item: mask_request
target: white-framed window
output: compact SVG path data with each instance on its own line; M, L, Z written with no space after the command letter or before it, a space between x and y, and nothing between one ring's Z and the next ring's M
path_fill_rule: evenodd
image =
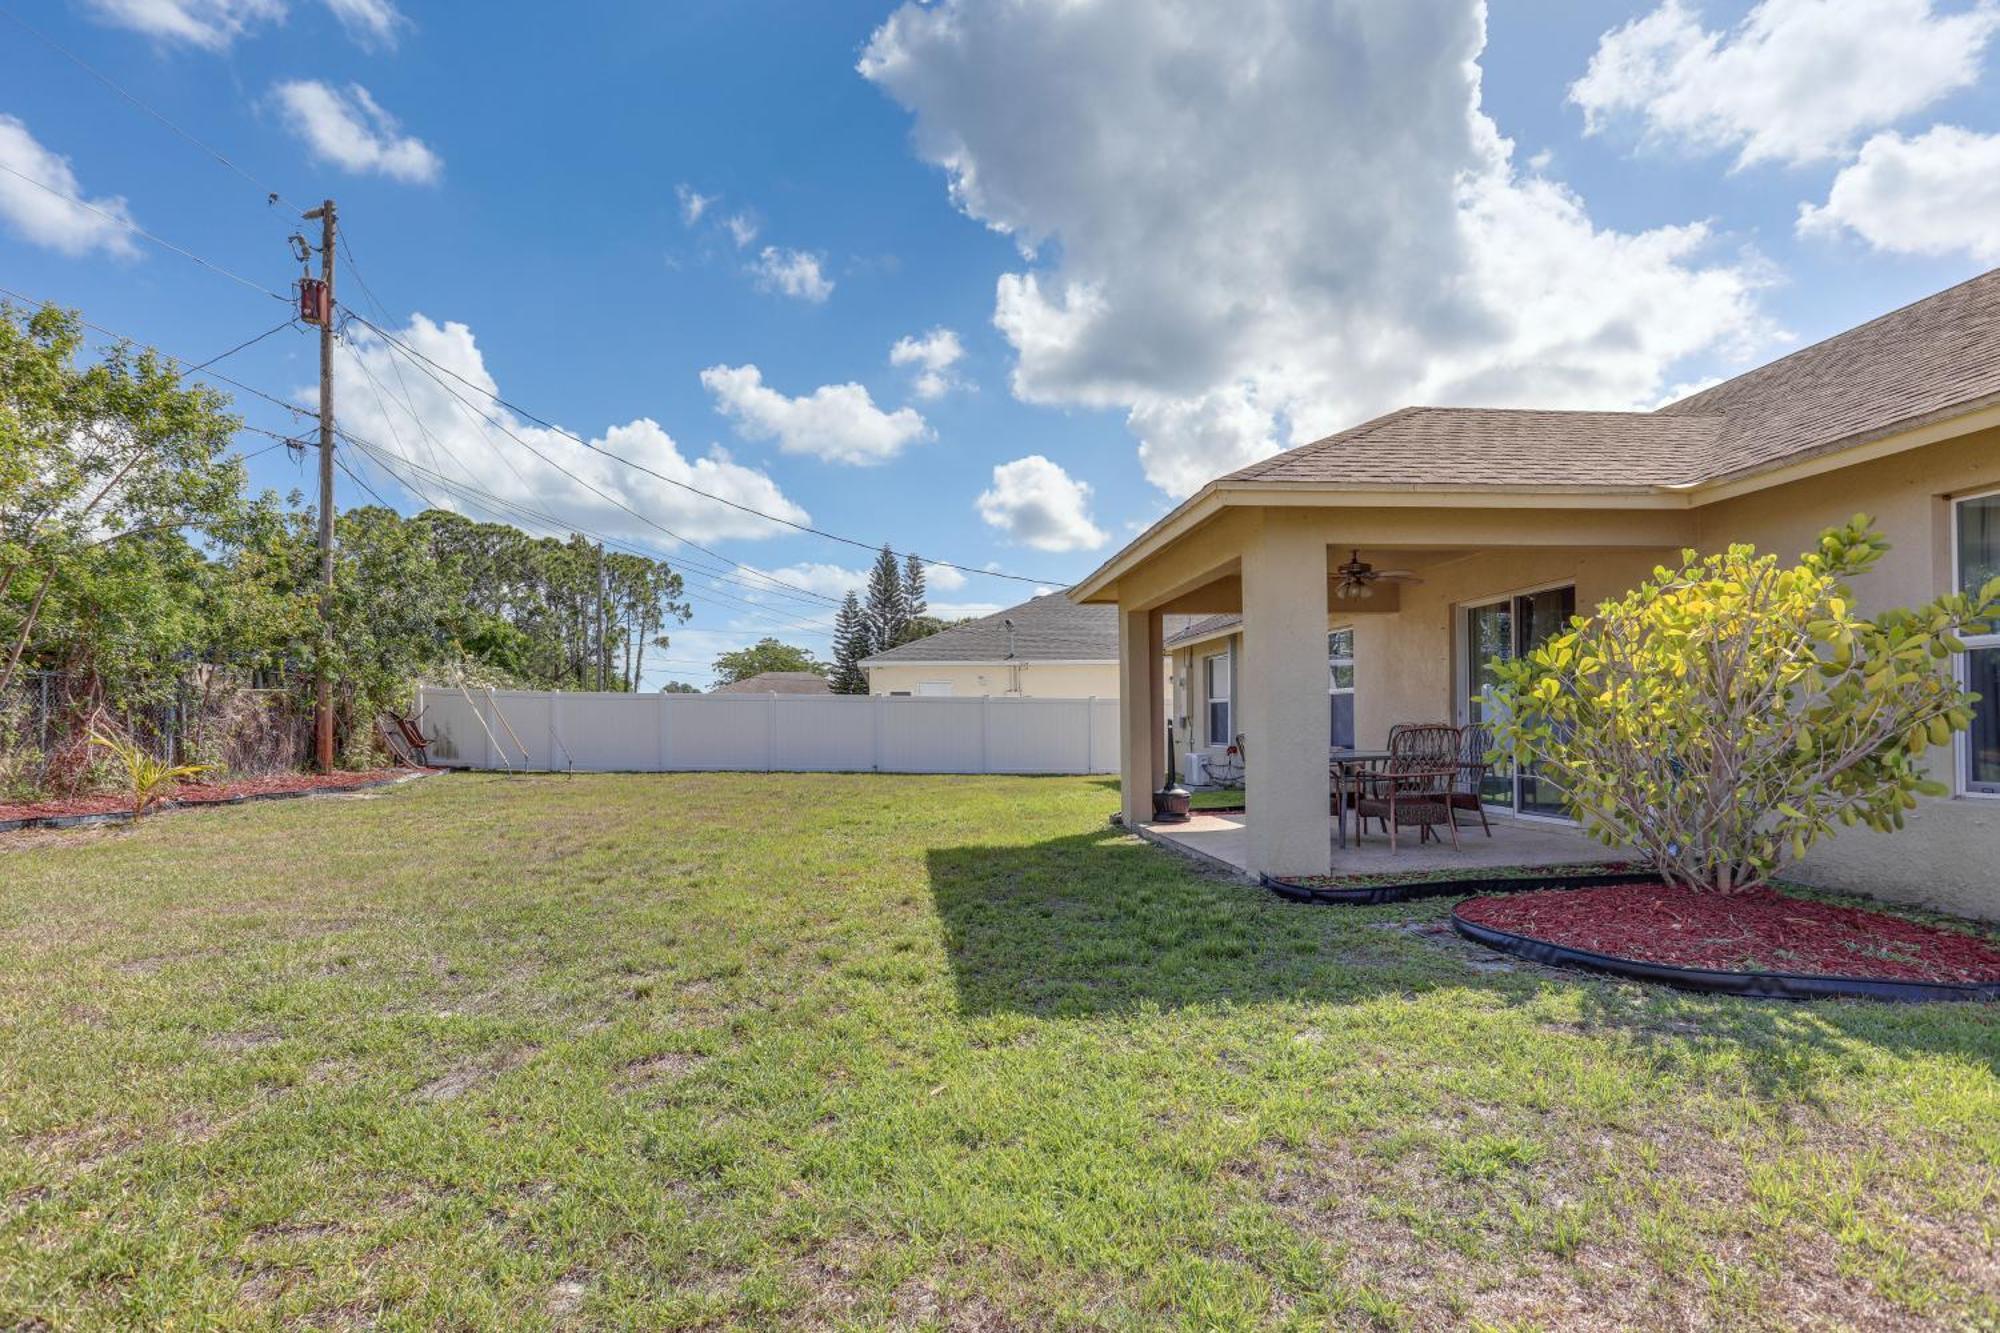
M919 682L917 689L918 696L935 697L950 697L953 693L953 683L948 681Z
M1234 739L1231 730L1231 659L1227 652L1206 656L1203 660L1204 683L1207 712L1207 742L1213 746L1226 746Z
M1967 650L1958 665L1964 685L1982 697L1975 707L1973 728L1960 739L1960 788L1967 796L2000 797L2000 633L1966 637ZM1953 505L1956 586L1972 593L2000 573L2000 491L1956 500Z
M1352 748L1355 743L1355 682L1354 631L1351 626L1332 629L1327 635L1327 646L1331 723L1331 745Z

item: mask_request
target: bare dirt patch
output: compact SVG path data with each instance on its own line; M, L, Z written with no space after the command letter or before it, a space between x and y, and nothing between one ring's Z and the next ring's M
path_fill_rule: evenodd
M454 1100L493 1078L526 1062L538 1052L539 1046L527 1045L514 1048L496 1057L487 1057L464 1063L423 1085L413 1095L413 1101L435 1103Z

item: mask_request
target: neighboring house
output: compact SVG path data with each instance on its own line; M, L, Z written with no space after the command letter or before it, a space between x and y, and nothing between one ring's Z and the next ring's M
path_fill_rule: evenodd
M1051 698L1116 698L1118 693L1117 615L1113 608L1078 604L1055 592L863 659L871 693L949 696L994 695Z
M1477 721L1488 706L1486 661L1523 651L1578 611L1628 591L1685 548L1711 551L1741 541L1788 558L1809 548L1822 528L1868 511L1896 548L1854 586L1866 610L1916 603L2000 571L2000 269L1650 413L1408 407L1212 481L1071 590L1073 599L1119 615L1125 818L1143 820L1165 761L1158 717L1167 693L1161 655L1173 634L1186 717L1204 746L1242 733L1249 758L1245 855L1252 871L1312 874L1329 870L1327 748L1346 725L1361 746L1380 746L1394 722ZM1808 880L2000 917L2000 634L1971 642L1955 666L1984 697L1972 733L1933 764L1954 795L1922 803L1901 835L1844 831L1799 868ZM1559 814L1552 791L1526 775L1495 782L1494 805L1525 817ZM1335 597L1350 552L1377 568L1406 567L1422 582L1374 582L1363 597ZM1206 617L1191 629L1167 624L1178 615Z
M733 682L715 686L708 692L712 694L735 694L831 695L832 691L827 678L817 673L800 671L790 672L771 671L761 673Z

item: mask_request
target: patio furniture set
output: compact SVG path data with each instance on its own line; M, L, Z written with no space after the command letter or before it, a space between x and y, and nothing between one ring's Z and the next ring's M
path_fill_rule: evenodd
M1387 748L1380 750L1336 748L1330 752L1331 799L1340 848L1346 848L1348 812L1353 812L1357 845L1370 820L1380 824L1394 853L1399 848L1399 828L1417 827L1421 844L1445 829L1455 850L1459 850L1458 817L1461 810L1476 814L1486 834L1492 836L1480 792L1490 767L1486 757L1492 746L1491 729L1481 724L1462 726L1439 724L1399 724L1390 731Z

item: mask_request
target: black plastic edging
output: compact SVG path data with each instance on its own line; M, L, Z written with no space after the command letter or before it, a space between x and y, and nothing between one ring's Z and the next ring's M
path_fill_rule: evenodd
M438 775L444 770L399 775L395 777L345 786L247 794L212 800L180 801L163 801L154 806L149 814L239 805L252 802L347 794L395 785ZM128 810L67 815L52 815L0 821L0 832L34 828L58 829L133 822L134 815Z
M1525 875L1485 878L1474 876L1344 888L1308 885L1264 875L1261 883L1273 892L1292 901L1325 905L1373 906L1434 897L1519 892L1542 889L1571 889L1657 882L1657 872L1608 870L1543 876Z
M1907 1003L1947 1001L2000 1001L2000 983L1949 983L1857 978L1778 972L1731 972L1658 964L1576 949L1466 921L1455 907L1450 920L1460 935L1484 946L1546 965L1583 969L1632 980L1648 981L1697 992L1753 998L1800 1000L1851 998Z

